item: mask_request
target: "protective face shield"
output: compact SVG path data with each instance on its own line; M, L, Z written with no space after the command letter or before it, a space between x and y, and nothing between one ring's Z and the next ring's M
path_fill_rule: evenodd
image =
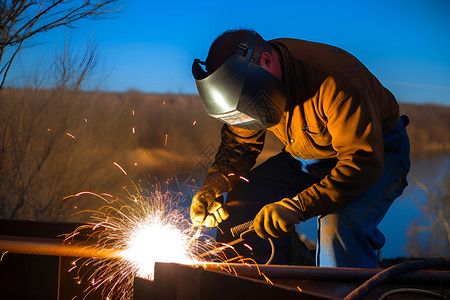
M286 106L286 97L284 85L279 79L258 65L260 54L254 50L256 38L255 33L250 33L245 43L241 43L236 54L227 59L217 70L210 74L204 71L200 64L204 64L199 59L195 59L192 68L193 73L199 94L209 115L231 125L246 129L265 129L278 124Z

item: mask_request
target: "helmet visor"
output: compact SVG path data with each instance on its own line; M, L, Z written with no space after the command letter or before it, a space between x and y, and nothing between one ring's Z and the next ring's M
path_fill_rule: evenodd
M211 74L206 73L200 65L200 60L194 60L192 70L199 94L209 115L231 125L247 129L264 129L278 124L284 111L286 104L286 98L283 83L272 74L256 64L250 61L241 55L235 54L226 60L216 71Z

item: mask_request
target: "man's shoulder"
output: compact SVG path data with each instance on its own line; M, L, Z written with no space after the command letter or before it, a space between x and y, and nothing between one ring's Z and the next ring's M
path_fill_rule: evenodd
M331 54L337 54L352 55L339 47L324 43L306 40L295 38L279 38L271 40L267 42L274 44L285 47L286 49L290 50L290 52L294 54L301 52L307 52L310 50L322 51L326 51L328 55ZM312 54L318 54L317 53L309 53Z
M320 72L322 79L331 76L339 83L347 87L360 88L364 86L363 82L364 78L370 77L369 72L365 66L353 55L338 47L321 43L308 41L299 39L286 38L282 38L269 41L274 45L286 49L286 53L293 59L294 63L298 62L303 65L306 72L310 75Z

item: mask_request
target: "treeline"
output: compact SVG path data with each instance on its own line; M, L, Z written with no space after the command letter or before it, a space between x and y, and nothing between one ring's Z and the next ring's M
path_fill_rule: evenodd
M80 198L64 198L85 191L116 193L122 191L124 186L164 180L175 177L196 178L198 184L213 160L220 141L220 122L207 115L198 95L147 94L136 92L119 93L91 92L68 92L63 89L46 91L33 89L27 90L1 89L0 94L0 192L0 218L12 218L50 220L65 220L82 206L92 207L96 199L92 197L84 197L82 203ZM401 103L401 113L408 115L411 121L408 129L413 157L441 153L450 149L450 107L430 104L421 105ZM257 164L279 152L283 145L272 134L268 134L263 152L258 159Z
M441 152L450 152L450 106L434 104L422 104L400 103L400 113L408 116L410 120L410 124L407 128L408 134L410 138L411 148L411 154L413 158L431 155Z

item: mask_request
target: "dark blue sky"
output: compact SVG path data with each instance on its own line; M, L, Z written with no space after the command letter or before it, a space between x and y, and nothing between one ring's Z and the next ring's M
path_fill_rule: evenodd
M244 27L256 30L266 39L285 37L298 38L335 45L355 55L403 102L432 102L450 104L450 0L405 0L341 1L331 0L309 1L234 1L172 1L126 0L119 11L105 20L93 21L84 21L75 29L68 32L75 49L91 38L97 43L103 60L102 73L108 76L97 77L102 81L101 89L117 91L135 89L145 92L196 93L195 84L191 76L190 69L194 58L205 59L210 44L216 36L228 29ZM58 48L62 48L67 29L61 29L38 36L32 42L33 47L25 49L17 61L10 80L14 80L18 69L29 70L32 64L50 59Z

